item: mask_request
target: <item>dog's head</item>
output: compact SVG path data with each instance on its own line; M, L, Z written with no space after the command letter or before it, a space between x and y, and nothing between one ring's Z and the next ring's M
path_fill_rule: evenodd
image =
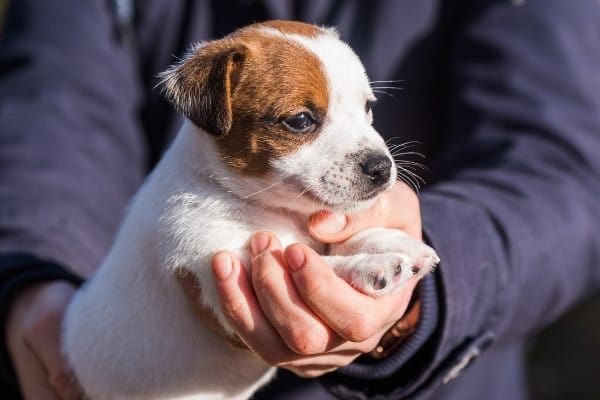
M259 201L273 207L282 207L305 212L326 208L345 212L368 206L380 192L391 187L396 179L395 165L383 140L372 126L372 113L370 105L375 99L362 64L350 48L340 40L334 30L291 21L272 21L245 27L222 39L197 45L181 62L162 74L163 89L168 100L210 139L206 145L214 148L215 157L207 166L221 185L242 197Z

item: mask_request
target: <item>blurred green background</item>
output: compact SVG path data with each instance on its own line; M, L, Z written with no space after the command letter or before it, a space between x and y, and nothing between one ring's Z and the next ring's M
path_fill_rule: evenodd
M528 375L532 400L600 400L600 295L599 295L579 305L531 340L527 356L528 362ZM0 30L6 14L8 0L0 0Z

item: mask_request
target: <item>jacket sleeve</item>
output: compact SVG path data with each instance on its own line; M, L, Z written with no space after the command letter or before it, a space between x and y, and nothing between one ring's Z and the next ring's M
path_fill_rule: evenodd
M95 269L109 245L123 208L142 178L146 167L145 144L138 117L141 95L136 54L123 41L108 0L83 1L67 0L58 2L19 0L10 2L6 23L0 37L0 326L4 330L8 310L13 296L25 287L40 281L62 280L77 284ZM15 376L4 341L0 346L0 387L9 397L20 398Z
M118 223L121 211L143 177L146 167L145 141L139 121L139 114L142 94L136 55L121 40L108 1L99 0L89 1L67 0L58 2L20 0L11 2L6 26L1 38L0 51L0 254L24 253L55 262L85 276L95 269L107 248Z
M422 192L421 200L425 234L439 253L442 261L433 278L438 285L439 319L433 338L425 343L411 362L383 375L372 364L353 365L329 378L351 395L347 398L400 398L430 391L458 376L462 369L493 344L515 341L544 327L576 302L600 287L600 242L597 231L600 210L600 2L589 0L574 2L532 0L525 2L480 2L466 17L469 21L458 34L453 52L452 99L447 152L443 166L444 178Z

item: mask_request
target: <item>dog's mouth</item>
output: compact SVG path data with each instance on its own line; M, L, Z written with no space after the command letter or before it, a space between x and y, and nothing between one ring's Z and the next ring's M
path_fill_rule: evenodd
M296 192L299 193L298 196L307 199L319 208L333 211L348 212L362 208L363 205L376 198L385 188L383 187L374 188L365 193L349 193L345 196L343 196L343 201L336 201L317 194L311 187L306 185L302 180L295 177L292 177L285 182L293 187Z
M287 180L287 184L293 187L296 192L299 193L298 197L302 197L310 201L323 207L330 208L334 208L336 205L316 194L312 188L307 186L299 179L295 177L292 177Z

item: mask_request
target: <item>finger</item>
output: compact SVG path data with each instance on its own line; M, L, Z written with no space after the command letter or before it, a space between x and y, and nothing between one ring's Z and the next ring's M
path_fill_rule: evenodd
M287 369L295 373L300 376L307 377L315 377L334 370L340 367L348 365L360 356L373 350L379 341L379 338L373 338L368 341L360 343L345 341L341 345L322 354L305 357L301 357L288 363L283 363L279 366ZM385 331L382 331L379 337L381 337Z
M19 386L24 400L35 400L39 399L56 400L61 400L58 395L49 384L46 372L39 359L23 344L19 345L17 351L11 352L11 356L19 382Z
M320 366L327 368L337 368L348 365L363 353L354 349L347 349L349 350L329 352L308 357L303 357L288 363L285 363L279 366L287 369L296 368L304 368L308 369Z
M246 270L239 259L234 255L225 251L217 254L213 259L212 265L215 281L223 312L229 323L250 350L269 364L273 364L289 359L290 355L279 336L262 312L254 293L250 278Z
M309 218L308 227L309 233L318 241L329 243L338 243L346 240L358 232L371 227L382 227L404 229L410 236L421 237L421 229L419 203L416 194L405 184L398 182L389 190L378 196L375 202L370 208L356 213L345 215L327 211L320 211L314 214Z
M395 294L374 298L357 291L344 280L336 276L333 270L327 266L320 256L306 245L295 244L286 248L284 255L296 288L303 300L321 320L343 338L355 342L362 342L367 340L395 322L403 315L410 300L413 286L407 284L407 289Z
M45 399L53 400L58 399L57 395L49 384L46 371L41 362L30 349L27 343L23 326L23 322L27 317L27 308L35 291L34 286L21 295L21 302L17 303L10 316L7 321L7 328L6 343L12 363L14 367L21 393L24 400Z
M296 353L305 355L323 353L327 348L335 345L335 335L305 304L301 297L297 292L286 265L280 243L276 237L267 233L259 233L252 238L251 245L253 254L252 263L252 282L260 305L267 318L278 332L288 347Z
M64 282L52 282L39 291L39 302L45 305L45 311L43 315L34 314L24 322L24 334L26 343L31 351L41 363L46 373L46 378L50 385L61 399L68 400L82 398L82 393L67 363L61 350L61 330L63 314L76 289L71 284Z
M305 376L302 371L317 369L326 369L337 368L348 365L361 355L371 352L377 345L383 335L388 329L386 328L368 340L363 342L358 342L344 341L339 345L320 354L296 358L286 363L281 363L279 366L293 371L300 376Z
M46 372L46 379L59 398L63 400L74 400L83 398L83 392L78 383L73 373L64 359L59 336L59 329L56 335L50 332L44 335L37 335L35 341L31 341L31 348L41 362Z
M9 347L19 378L22 383L22 390L36 398L40 392L66 400L82 398L82 393L71 372L61 350L61 340L60 336L63 314L75 290L72 285L64 282L57 281L33 286L22 294L13 318L10 323Z
M227 336L226 332L213 311L204 306L201 296L202 294L198 280L192 272L184 269L179 269L176 274L178 281L183 289L196 316L204 322L208 328L215 332L224 336ZM231 343L235 345L236 343Z
M86 398L83 391L80 386L75 377L76 376L72 373L62 375L54 380L51 384L55 391L58 395L61 400L82 400Z
M333 372L339 368L339 366L319 365L314 366L298 367L294 366L290 366L282 367L287 369L300 377L309 379L312 378L316 378L321 376L325 374Z

